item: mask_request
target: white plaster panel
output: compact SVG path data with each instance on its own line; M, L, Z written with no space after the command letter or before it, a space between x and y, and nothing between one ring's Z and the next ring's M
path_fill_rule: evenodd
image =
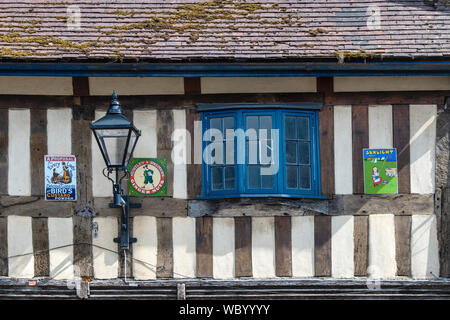
M59 109L47 109L47 153L50 155L71 155L72 146L71 148L72 140L71 134L72 118L72 110L69 108L63 108Z
M368 275L373 278L386 279L393 279L396 275L396 268L397 268L395 256L395 232L394 215L390 214L377 214L369 216L369 266Z
M393 148L393 130L392 109L392 105L370 105L368 109L369 137L369 148Z
M8 194L18 196L27 196L31 195L31 178L30 155L30 109L23 109L19 110L9 109L8 140Z
M411 193L426 194L434 193L435 189L435 151L436 129L436 121L437 105L410 105L410 179Z
M229 279L234 278L235 274L235 231L234 218L213 218L213 277L220 279Z
M174 278L192 278L196 277L196 227L195 218L185 217L173 217L173 258Z
M316 77L243 77L208 77L206 78L201 78L201 91L203 94L222 93L259 93L292 92L316 92Z
M378 76L376 77L334 77L334 92L354 92L377 91L416 91L439 90L450 90L450 76Z
M112 240L118 236L118 219L115 217L98 217L94 218L94 229L96 223L97 233L94 232L93 239L93 255L94 277L97 279L113 279L118 277L118 269L119 265L118 256L118 244Z
M314 216L297 216L295 217L291 217L292 231L292 273L293 277L314 277Z
M34 258L32 238L32 217L16 216L8 216L7 219L8 257L8 276L14 278L34 278Z
M73 243L73 222L72 218L54 218L48 217L49 250L50 277L57 280L73 279L74 275L74 268L73 261L74 257L73 252L74 252Z
M439 252L437 236L436 215L412 215L411 228L411 274L413 278L424 279L428 278L433 279L439 276Z
M332 276L336 278L352 278L354 275L354 220L353 216L334 216L331 221L332 231L331 245L332 249Z
M180 77L89 77L90 94L95 96L98 95L103 95L110 96L113 92L114 88L116 90L120 101L120 95L149 95L172 94L184 94L184 79Z
M335 194L352 194L353 188L352 148L352 106L334 106L334 150L335 172Z
M72 77L42 77L20 76L0 76L0 94L35 95L73 95Z
M137 216L133 218L133 236L137 238L137 242L133 244L133 273L136 280L143 280L156 279L157 249L157 234L156 217L144 216Z
M275 238L274 217L252 217L252 260L253 278L270 278L275 277Z
M133 157L157 157L157 110L133 110L133 121L135 126L141 131L141 135L135 148L133 155Z

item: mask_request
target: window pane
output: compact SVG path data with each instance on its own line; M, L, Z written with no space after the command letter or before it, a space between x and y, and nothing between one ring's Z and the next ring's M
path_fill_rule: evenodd
M224 139L226 136L226 130L229 129L234 129L234 118L232 117L226 117L222 119L224 120L223 127L223 131Z
M287 175L286 173L287 181L287 187L290 188L297 188L298 185L297 178L298 167L296 166L287 166Z
M297 162L297 144L296 142L288 141L286 143L286 163L296 164Z
M246 116L246 129L252 128L256 130L258 129L258 116Z
M228 166L226 167L225 168L225 189L234 189L235 187L235 170L234 166Z
M299 142L299 159L300 164L309 164L310 162L310 143L308 142Z
M213 129L217 129L222 130L222 118L212 118L210 121L210 128Z
M294 117L289 116L285 118L285 133L286 139L296 139L296 118Z
M304 117L299 117L298 120L298 132L299 139L308 140L309 140L309 119Z
M272 189L274 184L274 176L272 175L261 175L262 181L262 188L267 188Z
M310 166L300 166L300 188L303 189L309 189L311 188L310 181Z
M248 166L248 188L259 188L260 186L260 171L259 166L253 165L252 166Z
M216 190L220 190L223 189L223 167L213 167L211 168L212 176L212 189Z
M266 138L270 139L272 126L272 116L261 116L260 119L260 129L265 130L266 130Z

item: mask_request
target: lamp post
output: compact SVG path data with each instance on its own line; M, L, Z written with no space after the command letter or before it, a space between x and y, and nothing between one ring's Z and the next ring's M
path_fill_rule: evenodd
M103 175L111 181L113 185L114 202L109 204L111 208L122 208L121 219L121 230L119 238L114 238L114 242L120 243L120 249L129 249L129 243L136 242L136 238L129 238L129 211L130 205L128 196L123 194L121 187L121 182L128 174L128 164L141 133L125 116L118 100L116 90L114 90L109 109L106 115L98 120L90 123L90 127L93 132L107 167L103 168ZM115 172L115 181L110 177ZM139 207L135 203L132 207Z

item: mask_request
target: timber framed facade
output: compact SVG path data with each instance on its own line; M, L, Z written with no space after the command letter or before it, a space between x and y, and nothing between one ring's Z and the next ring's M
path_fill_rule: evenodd
M277 290L284 284L296 289L297 298L307 295L308 283L326 290L339 287L344 279L358 291L366 279L383 279L388 289L402 293L395 281L418 280L424 288L442 280L448 290L446 278L450 277L449 142L450 104L450 70L448 62L434 59L419 62L403 61L355 63L318 62L198 63L117 63L63 62L59 56L55 61L8 61L0 63L0 238L0 284L23 287L25 279L37 279L46 291L45 283L71 281L76 277L81 279L84 297L102 298L104 287L127 291L119 279L134 281L159 298L186 298L181 285L194 298L212 298L207 290L222 292L223 297L243 297L238 293L229 293L226 287L239 288L254 285L264 297L264 289ZM201 118L199 105L244 104L280 106L293 103L318 105L318 146L321 194L319 198L244 197L208 199L205 195L201 164L194 161L195 148L203 143L194 131ZM125 114L143 132L133 156L167 158L167 197L134 197L143 207L131 210L131 234L139 240L125 254L113 240L119 232L120 211L109 207L113 193L110 183L102 174L103 160L89 129L89 123L105 115L112 90L116 89ZM362 153L363 148L396 148L398 152L398 195L364 195ZM77 159L77 201L48 202L44 196L44 158L45 154L74 154ZM188 164L174 164L172 134L178 128L190 132ZM325 277L330 283L318 284ZM273 298L287 297L281 293Z

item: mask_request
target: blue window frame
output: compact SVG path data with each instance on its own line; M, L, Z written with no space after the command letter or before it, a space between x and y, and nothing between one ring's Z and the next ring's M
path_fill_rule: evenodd
M203 182L203 198L250 197L272 196L277 197L304 197L321 198L318 128L318 110L276 109L268 108L254 109L244 108L227 110L202 112L203 148L202 176Z

